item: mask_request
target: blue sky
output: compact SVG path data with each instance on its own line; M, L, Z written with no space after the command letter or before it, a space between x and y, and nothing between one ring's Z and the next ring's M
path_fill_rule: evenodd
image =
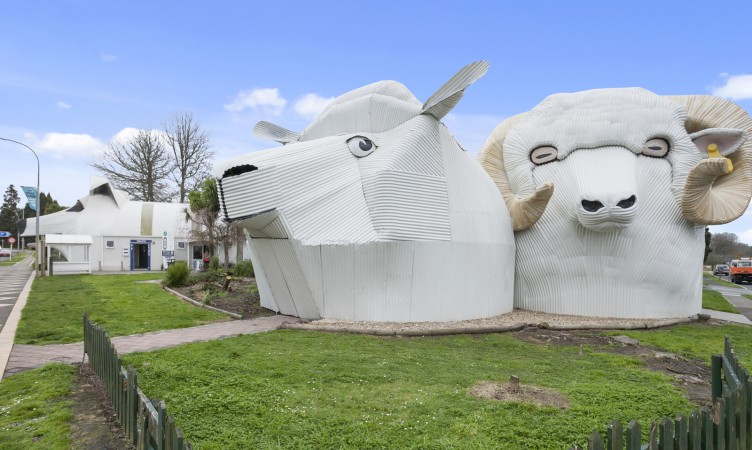
M26 1L4 2L0 16L0 136L21 141L36 149L41 159L41 189L68 206L87 193L89 175L96 173L88 164L115 136L126 136L135 129L157 129L177 111L190 111L210 134L217 161L271 146L268 142L255 140L250 132L257 120L268 120L295 130L303 129L327 99L374 81L393 79L402 82L423 101L463 65L484 58L492 64L488 74L473 85L445 122L467 149L475 154L495 125L508 116L530 109L549 94L605 87L641 86L659 94L718 94L731 98L752 112L752 1L681 2L637 1L622 2L370 1L329 2L121 1ZM34 155L17 145L0 141L0 187L37 184ZM752 211L731 224L713 228L713 232L733 231L752 244Z

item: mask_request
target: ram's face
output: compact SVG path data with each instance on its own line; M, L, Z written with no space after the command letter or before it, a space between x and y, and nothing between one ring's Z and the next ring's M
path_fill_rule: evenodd
M630 226L638 215L638 211L658 201L673 203L664 207L678 209L681 183L687 172L701 157L683 127L684 115L679 106L654 95L647 95L642 90L626 90L615 93L611 90L551 96L529 113L521 123L510 131L504 145L504 157L513 190L520 192L536 188L550 181L555 187L554 195L543 217L555 215L562 219L576 221L585 228L596 231L613 231Z
M430 116L420 115L391 130L379 133L363 132L343 134L290 144L281 148L248 154L223 164L219 187L225 217L248 228L255 237L292 238L308 244L329 243L355 243L379 240L410 239L411 230L417 230L424 239L449 240L451 236L446 181L444 177L444 151L461 151L455 142L436 139L441 124Z

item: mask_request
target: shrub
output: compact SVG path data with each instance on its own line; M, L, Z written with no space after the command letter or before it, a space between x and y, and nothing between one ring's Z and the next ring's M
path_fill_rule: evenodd
M254 270L252 264L250 260L244 260L237 263L234 268L234 275L240 277L254 277Z
M164 282L166 286L171 287L180 286L185 285L188 279L190 272L187 262L183 261L177 261L168 267Z
M205 272L199 272L191 274L187 281L187 284L192 285L203 283L208 283L217 282L223 279L223 274L218 271L209 271Z
M215 271L219 270L219 258L216 256L212 256L210 260L209 267L210 270Z

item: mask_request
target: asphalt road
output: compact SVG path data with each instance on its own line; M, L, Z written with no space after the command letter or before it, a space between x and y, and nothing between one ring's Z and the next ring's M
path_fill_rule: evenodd
M28 263L24 262L11 266L0 266L0 330L4 327L9 315L30 275L33 269Z

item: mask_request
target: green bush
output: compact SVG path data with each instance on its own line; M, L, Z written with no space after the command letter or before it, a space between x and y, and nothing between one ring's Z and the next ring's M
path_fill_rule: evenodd
M234 275L240 277L254 277L254 271L253 266L250 260L244 260L237 263L234 268Z
M211 270L204 272L197 272L190 275L187 280L187 284L192 285L203 283L207 283L218 282L224 278L224 274L217 270Z
M216 256L212 256L210 260L209 267L210 270L215 271L219 270L220 265L219 264L219 258Z
M177 261L168 267L164 282L166 286L171 287L180 286L185 285L188 279L190 272L187 262L183 261Z

